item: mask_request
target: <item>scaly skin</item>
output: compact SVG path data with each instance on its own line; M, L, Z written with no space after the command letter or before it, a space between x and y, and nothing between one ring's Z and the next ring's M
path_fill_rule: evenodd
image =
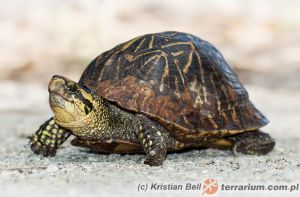
M188 147L198 147L201 145L184 143L178 141L163 127L143 114L134 114L126 111L110 103L103 98L95 94L90 90L70 80L60 76L54 76L50 82L49 86L50 100L49 98L51 108L54 113L54 117L44 123L34 135L30 139L31 148L34 153L46 156L54 156L60 145L72 134L82 140L91 141L114 141L114 139L141 145L146 155L145 164L152 166L157 166L162 165L166 157L167 151L179 150ZM215 140L215 144L207 144L207 146L224 149L232 148L234 153L241 152L249 154L265 154L274 148L274 140L267 134L260 131L252 131L231 136Z
M50 104L55 116L43 124L37 132L31 137L30 142L32 150L37 154L41 154L44 156L54 156L60 145L72 134L84 140L107 140L118 139L141 144L146 154L146 158L145 163L152 166L161 165L166 158L167 147L173 148L177 145L176 140L171 137L165 129L143 115L133 114L122 110L106 101L106 100L83 89L74 82L62 77L54 76L49 85L50 99ZM87 110L86 105L89 105Z
M34 153L43 155L44 156L54 156L56 155L56 151L60 146L62 143L66 141L71 134L71 132L61 127L56 123L55 122L53 118L51 118L43 124L40 127L36 132L36 133L31 136L30 139L31 148Z
M271 151L274 147L275 145L275 141L270 135L259 130L254 131L246 132L245 132L232 136L227 137L227 139L232 141L233 145L232 146L232 150L233 154L237 156L238 152L247 154L256 155L262 155L266 154Z
M133 126L134 130L140 141L142 145L143 149L146 154L146 158L144 162L146 164L153 166L157 166L162 165L162 164L166 157L168 142L170 138L167 131L162 127L146 117L147 116L141 115L137 115L134 120L133 122Z

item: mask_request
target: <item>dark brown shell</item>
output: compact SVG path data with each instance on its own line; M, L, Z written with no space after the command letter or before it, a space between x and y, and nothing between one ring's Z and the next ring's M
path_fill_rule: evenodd
M92 89L101 96L130 111L143 113L156 120L176 135L193 135L200 132L222 134L231 134L248 130L254 130L265 125L269 122L262 113L256 109L249 99L248 94L235 73L227 63L219 51L211 44L195 36L189 34L176 32L162 32L164 33L149 34L135 38L112 49L100 55L89 64L79 82Z

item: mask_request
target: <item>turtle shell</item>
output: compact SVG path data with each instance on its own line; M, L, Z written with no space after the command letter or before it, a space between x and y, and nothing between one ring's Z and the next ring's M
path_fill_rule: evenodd
M259 128L267 124L268 120L250 101L246 90L239 80L237 75L231 68L217 49L211 44L191 34L176 32L164 32L160 33L149 34L138 37L117 46L110 50L103 53L91 62L84 72L79 82L92 89L99 95L122 108L133 112L142 113L157 121L176 136L195 135L195 133L214 133L227 135Z

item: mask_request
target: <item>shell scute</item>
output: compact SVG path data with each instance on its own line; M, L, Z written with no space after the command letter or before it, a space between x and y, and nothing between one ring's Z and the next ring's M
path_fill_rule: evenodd
M265 117L250 101L246 90L239 80L236 74L227 63L221 54L213 45L190 34L175 32L162 32L164 33L149 34L135 38L125 43L121 44L97 57L87 68L80 79L80 83L84 84L92 89L101 96L123 108L133 112L143 113L158 122L176 135L185 135L202 131L240 132L260 128L269 122Z

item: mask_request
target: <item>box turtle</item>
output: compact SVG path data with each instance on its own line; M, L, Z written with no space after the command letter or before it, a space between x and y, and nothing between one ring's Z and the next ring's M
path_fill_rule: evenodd
M269 122L264 115L250 101L246 90L239 80L236 74L228 64L218 50L210 43L190 34L178 32L163 32L140 36L117 46L101 54L90 63L83 73L78 83L61 76L53 76L49 85L49 101L54 117L45 122L30 138L31 149L34 153L46 156L54 156L58 148L71 135L77 136L71 141L71 145L88 148L94 151L108 153L145 153L146 155L144 163L153 166L161 165L165 159L167 151L175 151L187 148L206 148L231 149L234 154L240 153L253 154L265 154L272 150L275 144L273 138L259 129Z

